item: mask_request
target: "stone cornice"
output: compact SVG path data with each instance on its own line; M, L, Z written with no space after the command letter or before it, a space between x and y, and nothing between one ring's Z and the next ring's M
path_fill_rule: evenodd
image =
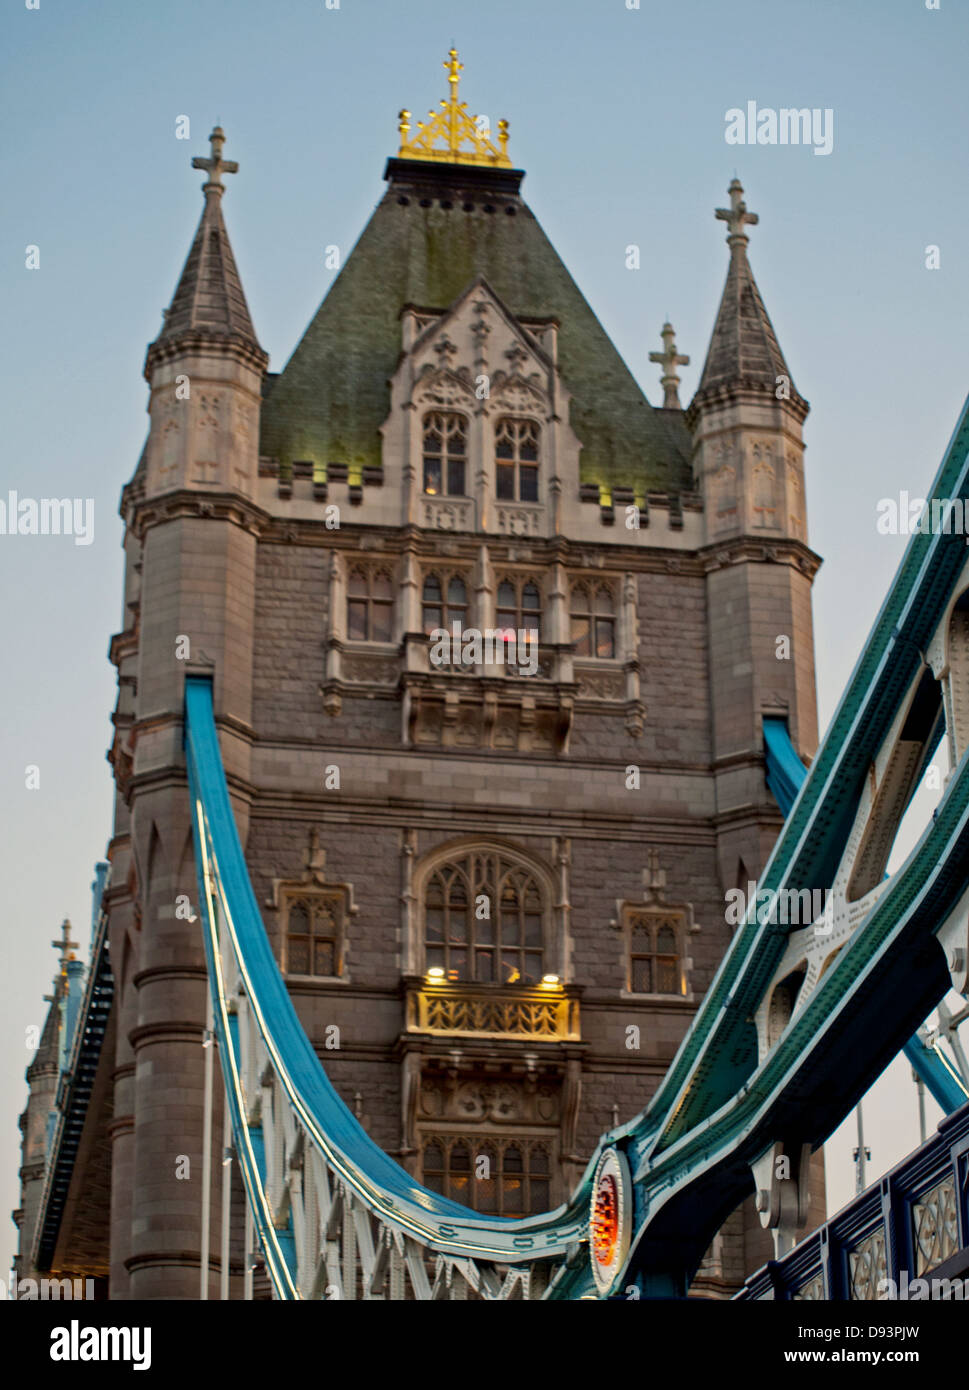
M267 513L246 498L237 493L181 489L154 498L133 500L125 511L126 523L140 541L152 526L183 518L197 518L229 521L241 527L260 539L265 536L270 520Z
M147 349L143 375L150 384L153 373L158 366L192 355L203 356L221 356L238 362L251 368L262 376L268 367L269 355L257 344L242 334L215 335L210 331L188 330L171 337L155 341Z
M204 1023L171 1021L144 1025L131 1030L127 1040L136 1051L145 1046L175 1042L184 1042L200 1045L204 1035ZM172 972L172 977L183 978L191 976L202 982L205 978L205 970L203 966L196 971L184 971Z
M776 387L759 382L740 378L727 385L712 387L696 393L684 413L686 423L691 432L695 432L701 413L715 407L736 404L762 405L766 402L788 409L802 424L810 409L810 403L792 388L791 393L787 398L778 398L775 393Z
M556 562L574 570L591 569L611 572L704 574L700 551L573 539L561 534L545 537L510 537L494 532L445 533L408 526L377 526L348 522L335 531L321 521L275 518L259 513L267 519L259 536L260 544L291 544L346 552L376 560L389 560L412 550L420 559L474 565L483 544L487 546L492 564L544 568Z
M698 563L702 566L703 572L707 573L739 563L781 563L795 567L812 580L823 562L819 555L802 542L790 537L765 538L761 539L747 535L705 546L697 554Z

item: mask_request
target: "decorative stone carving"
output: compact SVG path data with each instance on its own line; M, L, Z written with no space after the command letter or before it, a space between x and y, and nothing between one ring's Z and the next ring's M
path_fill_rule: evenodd
M499 371L494 374L491 383L491 398L496 407L513 413L526 414L542 411L545 405L546 397L541 377L537 372L531 374L527 380L516 372L511 374Z
M514 507L506 507L499 505L497 509L498 528L505 534L519 536L523 535L536 536L540 535L540 521L544 511L540 506L532 507L520 504Z
M396 684L399 672L398 658L366 654L344 654L342 665L342 674L344 679L349 682L389 685Z
M421 496L421 525L426 528L448 531L461 530L468 530L472 529L473 503L468 501Z
M625 675L618 671L603 672L581 669L576 669L575 676L579 687L578 694L580 699L593 699L618 702L625 700Z
M470 1125L558 1123L561 1116L561 1085L543 1083L538 1085L498 1083L475 1079L456 1084L447 1078L425 1076L421 1080L420 1111L422 1117Z
M449 407L459 404L467 406L474 401L474 392L470 371L465 365L454 370L449 367L436 368L426 363L417 384L414 398L417 405Z

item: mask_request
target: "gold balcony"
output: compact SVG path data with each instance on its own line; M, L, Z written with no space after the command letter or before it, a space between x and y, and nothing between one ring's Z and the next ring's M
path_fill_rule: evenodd
M446 1036L484 1037L534 1041L580 1041L579 1000L574 992L558 983L522 988L495 988L465 983L443 981L439 983L425 979L418 984L408 984L406 995L407 1032Z

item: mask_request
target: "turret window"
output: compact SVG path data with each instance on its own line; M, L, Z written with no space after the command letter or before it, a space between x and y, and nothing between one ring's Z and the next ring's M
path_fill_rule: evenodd
M541 593L535 582L529 579L506 577L498 585L496 600L496 616L498 629L503 630L534 632L537 636L529 641L539 640L541 625Z
M643 994L681 995L685 994L683 965L680 943L685 926L682 914L672 910L628 910L626 923L628 958L628 988L632 993Z
M578 584L573 587L571 597L571 639L575 656L609 659L616 657L616 627L615 598L611 589L605 585L595 585Z
M496 495L499 500L538 502L539 425L530 420L505 418L498 421L495 432L496 448Z
M467 420L457 413L434 412L425 417L423 440L423 492L428 495L466 496L467 438Z
M347 588L347 636L350 641L388 642L392 641L394 596L390 576L384 571L371 572L355 569L350 575Z
M461 576L432 573L425 578L422 595L422 615L424 632L428 635L436 629L445 628L450 631L452 624L456 622L464 629L468 606L467 591L465 580Z
M345 898L342 891L317 891L306 889L285 892L282 900L285 950L284 969L288 974L333 977L342 975Z

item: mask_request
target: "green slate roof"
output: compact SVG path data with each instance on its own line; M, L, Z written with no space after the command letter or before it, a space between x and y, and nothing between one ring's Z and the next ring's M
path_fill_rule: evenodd
M483 276L518 318L557 318L559 369L572 398L569 421L581 443L581 481L673 492L691 489L689 436L679 412L653 410L517 189L522 174L391 159L388 165L389 186L283 372L274 380L263 403L260 452L287 465L295 460L348 464L353 478L363 466L381 465L379 429L389 413L389 382L401 351L400 309L406 304L443 310L449 307L476 276Z

